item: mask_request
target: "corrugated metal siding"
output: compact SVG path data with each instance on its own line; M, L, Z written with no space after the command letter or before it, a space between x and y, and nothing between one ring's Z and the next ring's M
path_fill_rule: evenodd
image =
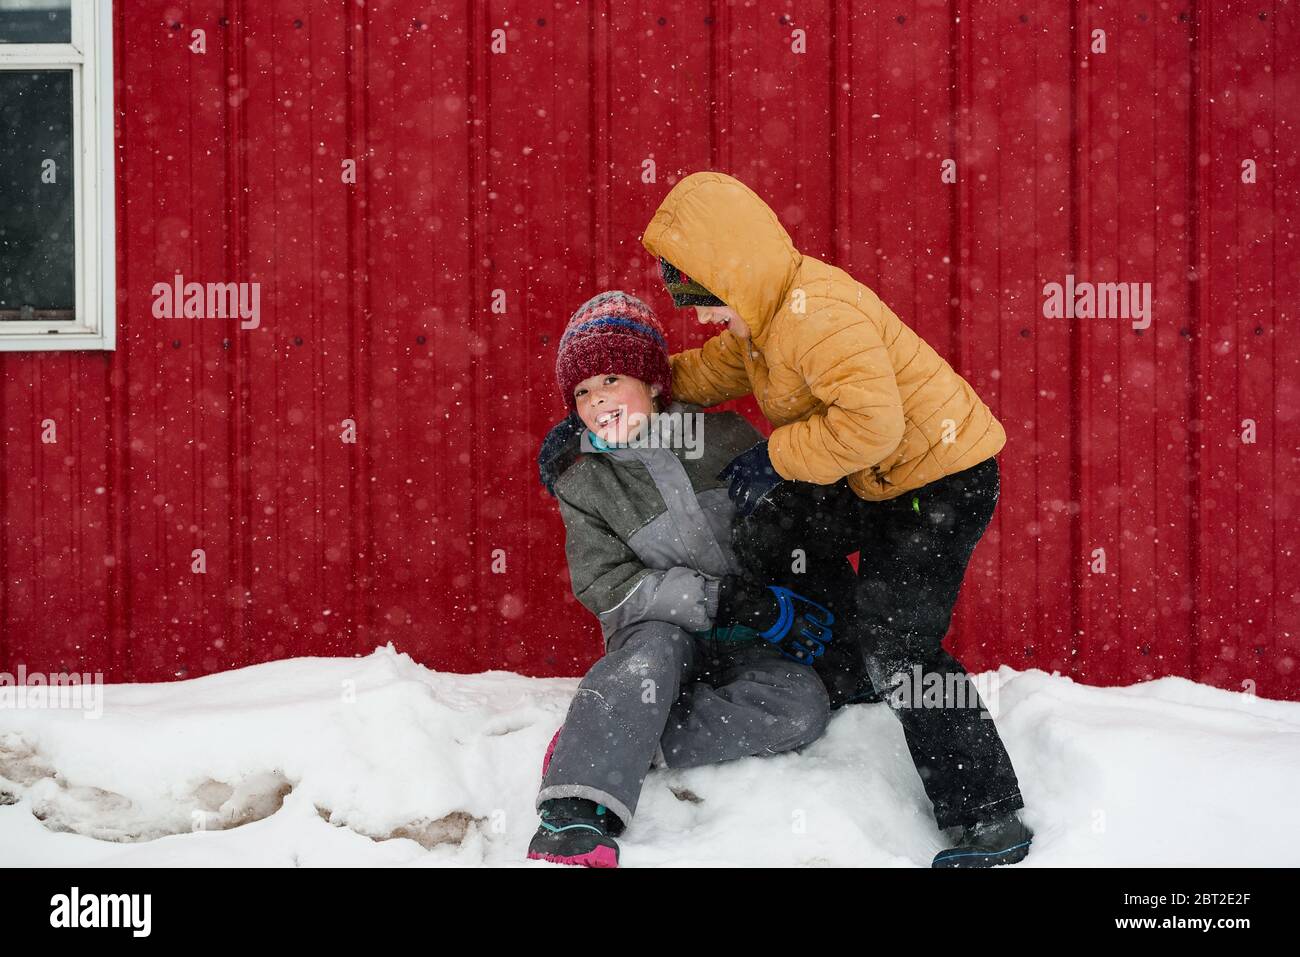
M561 409L551 381L556 336L573 307L603 287L625 287L653 301L682 347L702 340L686 314L672 311L637 237L676 178L709 167L737 174L771 202L805 253L836 261L876 290L971 381L1008 428L999 514L974 557L949 645L971 669L1041 667L1097 684L1173 675L1299 699L1300 585L1295 553L1300 462L1296 157L1300 36L1296 4L856 3L354 3L122 3L117 11L119 351L0 355L3 520L0 661L7 670L103 670L110 680L167 680L287 656L365 653L386 640L434 668L574 675L598 652L596 625L570 597L558 515L534 479L534 449ZM1124 321L1041 319L1042 286L1069 273L1090 281L1153 282L1155 321L1141 333ZM151 317L151 286L179 271L189 280L261 282L262 326ZM495 27L507 29L508 53L488 52ZM207 30L208 53L188 51L193 28ZM208 574L190 573L192 549L206 549ZM1241 183L1242 159L1257 161L1259 183ZM958 183L940 182L942 160L957 160ZM1245 418L1258 422L1258 444L1239 441ZM358 184L341 182L342 160L357 160ZM58 444L40 442L43 419L57 422ZM790 52L793 29L807 31L807 54ZM1089 53L1093 30L1106 30L1107 53ZM358 443L340 441L343 420L356 420ZM1106 573L1089 571L1095 548L1106 549ZM657 183L641 182L643 160L656 161ZM489 308L496 289L507 296L504 316ZM505 550L506 572L492 572L494 549Z

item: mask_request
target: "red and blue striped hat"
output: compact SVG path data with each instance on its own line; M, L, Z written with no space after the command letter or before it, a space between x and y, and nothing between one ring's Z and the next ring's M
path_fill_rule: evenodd
M609 373L633 376L646 384L659 384L661 407L671 400L671 376L667 343L662 327L650 306L631 294L617 290L603 292L585 302L572 316L560 341L556 363L557 382L569 409L575 409L574 390L578 383L591 376Z

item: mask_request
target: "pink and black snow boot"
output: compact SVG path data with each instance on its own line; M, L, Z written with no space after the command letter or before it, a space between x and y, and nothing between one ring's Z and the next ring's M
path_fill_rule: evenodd
M617 868L620 850L613 836L622 832L623 824L604 806L587 799L571 797L543 801L540 808L541 823L529 846L527 858L576 866Z

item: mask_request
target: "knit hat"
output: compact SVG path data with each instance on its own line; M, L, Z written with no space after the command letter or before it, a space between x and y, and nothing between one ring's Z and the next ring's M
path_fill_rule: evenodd
M659 398L663 406L670 402L671 376L667 343L662 328L651 307L636 297L621 291L605 291L588 300L572 316L560 341L556 362L557 383L570 410L576 409L574 390L578 383L591 376L609 373L632 376L648 384L657 384L661 390Z
M662 257L659 257L662 276L675 305L679 308L698 305L703 306L724 306L724 302L715 296L701 284L686 275Z

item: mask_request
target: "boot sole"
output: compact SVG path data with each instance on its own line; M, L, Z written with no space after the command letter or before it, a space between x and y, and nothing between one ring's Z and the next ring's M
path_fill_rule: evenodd
M1025 841L1005 849L994 851L945 851L936 856L932 863L932 868L958 868L989 867L1017 863L1027 856L1031 841Z
M561 855L531 851L527 855L527 859L542 860L559 864L600 868L618 868L618 851L606 845L599 845L592 850L579 855Z

